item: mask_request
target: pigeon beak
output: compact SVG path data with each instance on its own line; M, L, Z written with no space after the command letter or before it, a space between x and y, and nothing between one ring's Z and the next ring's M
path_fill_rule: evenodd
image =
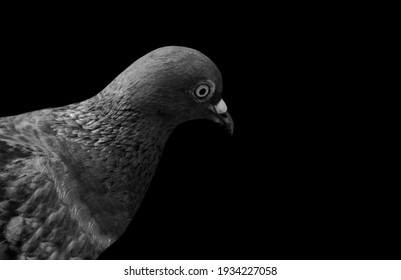
M230 135L233 135L234 125L233 119L227 111L227 107L222 98L216 105L210 105L210 109L214 112L212 119L216 122L225 127L227 131L228 131Z

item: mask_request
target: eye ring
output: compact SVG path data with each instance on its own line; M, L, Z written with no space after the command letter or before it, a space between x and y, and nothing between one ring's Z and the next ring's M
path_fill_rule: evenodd
M210 86L207 84L201 84L197 86L194 91L194 94L197 98L202 99L209 95L211 91L212 91Z

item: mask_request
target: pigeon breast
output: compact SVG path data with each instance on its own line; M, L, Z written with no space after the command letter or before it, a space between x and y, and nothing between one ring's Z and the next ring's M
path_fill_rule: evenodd
M85 109L74 106L58 109L46 110L0 119L0 233L0 258L41 259L91 259L96 257L123 233L138 208L155 170L165 141L163 134L151 129L151 124L137 120L107 120L95 129L85 122Z

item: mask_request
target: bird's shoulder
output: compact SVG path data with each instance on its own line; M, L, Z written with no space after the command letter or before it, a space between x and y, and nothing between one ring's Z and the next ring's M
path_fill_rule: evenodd
M69 175L67 168L62 161L47 158L43 156L28 157L11 160L0 172L0 233L0 259L15 258L30 259L45 259L96 258L101 251L110 244L111 240L98 235L96 225L84 205L79 203L77 184Z
M15 117L1 118L0 123L0 259L19 258L37 258L41 259L56 258L94 258L111 241L104 238L94 237L96 228L84 206L77 203L78 199L77 182L72 175L68 167L46 144L43 140L43 132L38 128L37 121L38 115L24 115Z

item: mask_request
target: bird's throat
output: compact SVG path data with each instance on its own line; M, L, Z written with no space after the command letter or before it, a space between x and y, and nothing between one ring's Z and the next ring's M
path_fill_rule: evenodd
M57 112L55 116L56 121L52 124L52 128L55 133L53 142L54 148L58 152L60 157L72 172L72 178L78 181L80 202L86 206L92 216L97 222L102 233L116 238L122 234L137 211L154 174L167 139L173 128L151 119L143 117L140 112L134 112L127 110L108 115L97 115L96 112L79 105L71 106Z

